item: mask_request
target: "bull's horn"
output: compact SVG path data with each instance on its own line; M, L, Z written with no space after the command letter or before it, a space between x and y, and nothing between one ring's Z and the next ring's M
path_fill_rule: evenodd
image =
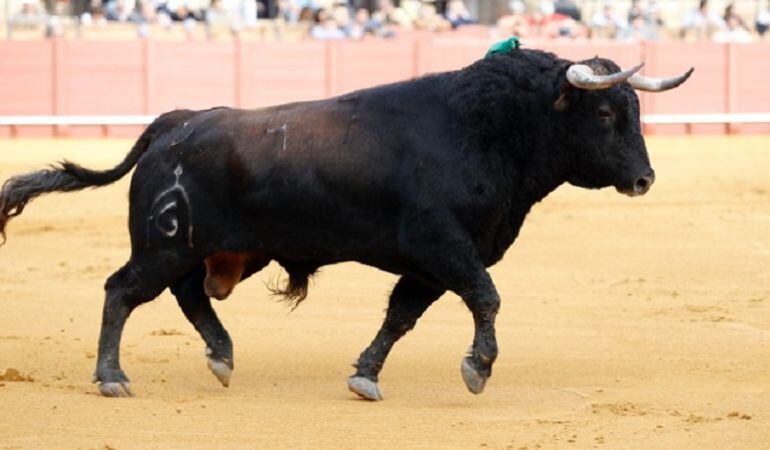
M630 69L607 75L597 75L590 66L579 64L574 64L569 67L566 74L567 79L570 84L578 88L589 90L595 90L606 89L614 85L625 81L631 77L643 67L644 62Z
M660 92L675 88L685 82L693 72L695 68L691 68L686 72L680 76L669 78L660 78L648 77L636 74L629 78L628 81L635 89L652 92Z

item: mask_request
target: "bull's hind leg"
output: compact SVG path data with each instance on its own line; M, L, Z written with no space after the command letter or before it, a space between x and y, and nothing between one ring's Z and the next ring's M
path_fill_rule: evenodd
M100 393L108 397L118 397L133 396L128 379L120 366L119 349L123 328L128 317L136 307L157 297L171 282L190 269L191 265L182 258L167 253L164 257L138 260L133 259L109 278L105 285L106 294L99 343L97 365L93 382L99 382Z
M348 379L349 389L364 398L370 400L381 400L382 396L377 384L378 376L386 358L395 342L415 326L416 322L429 306L443 294L443 290L432 288L410 277L402 276L394 288L390 298L389 305L384 323L371 344L360 356L356 364L356 373Z
M233 350L230 336L221 323L212 307L210 298L204 290L204 282L207 272L205 266L201 264L176 283L171 289L176 298L179 305L185 315L199 333L206 344L206 354L209 368L216 377L224 386L228 387L233 368Z
M122 332L126 321L131 312L138 306L153 299L161 292L157 289L145 289L136 275L134 266L129 262L109 278L105 284L106 296L104 305L99 344L97 366L93 382L100 382L99 389L103 395L109 397L116 397L133 396L128 379L120 366L119 349Z

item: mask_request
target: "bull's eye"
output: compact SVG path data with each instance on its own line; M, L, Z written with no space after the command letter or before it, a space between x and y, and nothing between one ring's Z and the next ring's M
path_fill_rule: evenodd
M612 110L608 107L604 106L597 108L597 115L600 119L605 120L611 120L612 118Z

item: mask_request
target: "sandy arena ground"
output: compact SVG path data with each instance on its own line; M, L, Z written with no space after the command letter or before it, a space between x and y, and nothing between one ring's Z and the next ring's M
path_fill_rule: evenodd
M361 402L345 389L350 365L378 330L394 276L352 263L326 268L317 277L308 299L295 313L271 299L264 285L280 273L274 264L236 289L234 295L216 307L235 344L236 368L230 389L222 388L206 368L202 342L168 293L134 312L124 334L122 358L138 397L131 399L103 399L91 383L103 297L102 282L129 257L126 223L128 178L105 189L41 197L10 225L8 242L0 251L0 374L11 368L34 381L0 381L0 449L33 448L366 448L370 447L469 448L768 448L770 444L770 138L660 138L648 140L658 180L648 196L632 200L609 190L592 192L564 186L534 209L516 244L492 271L503 300L498 326L501 353L485 393L477 397L466 392L458 366L472 338L472 318L457 297L446 294L395 348L380 377L385 402ZM0 179L65 157L97 167L114 166L131 146L129 141L0 141Z

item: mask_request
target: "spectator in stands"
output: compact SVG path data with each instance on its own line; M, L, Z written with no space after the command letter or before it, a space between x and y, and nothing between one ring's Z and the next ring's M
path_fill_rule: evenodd
M150 36L150 24L155 22L156 18L155 9L149 0L137 0L133 10L127 20L136 24L138 36L142 38Z
M358 28L362 31L362 35L377 35L379 25L376 21L372 20L371 16L369 12L366 8L360 8L356 10L354 26Z
M134 2L129 0L113 0L105 4L104 11L105 17L108 21L127 22L134 8Z
M80 16L80 21L81 25L88 26L94 26L103 27L107 25L107 21L104 15L104 11L102 5L93 5L85 12Z
M631 5L628 11L627 20L627 24L629 25L638 17L643 16L643 10L640 4L640 0L632 0Z
M198 17L197 16L196 11L190 9L187 3L183 1L174 1L173 3L169 2L170 17L175 21L181 22L196 21Z
M20 11L13 15L10 19L11 24L15 27L23 27L27 28L40 26L45 24L47 19L47 15L39 0L24 0Z
M396 6L392 0L379 0L377 9L371 18L381 25L379 26L393 25L408 29L412 28L412 22L408 13L402 8Z
M549 0L542 0L536 10L530 15L529 19L532 35L539 38L545 37L546 31L549 25L549 21L555 12L555 8L553 2Z
M370 21L368 10L364 8L359 8L356 12L354 18L350 21L348 34L355 39L360 39L364 37L368 32L367 27Z
M56 37L60 37L64 35L64 27L60 17L56 15L50 15L47 20L45 28L45 37L49 38Z
M245 28L254 28L257 26L258 12L258 4L256 0L241 0L238 7L239 15Z
M287 23L292 24L296 24L299 20L299 16L301 9L297 0L278 0L277 5L277 10L276 19L284 20Z
M350 11L346 5L338 4L332 8L332 17L338 29L348 38L359 39L363 37L363 30L354 23L350 16Z
M431 1L423 3L420 11L420 15L415 22L415 27L418 29L430 31L434 32L439 31L446 31L452 29L452 24L438 13L436 6Z
M756 21L756 30L758 34L763 38L767 32L770 25L770 4L767 7L761 10L758 14Z
M726 5L722 18L723 19L726 24L731 17L737 17L737 16L734 10L734 3L731 2Z
M508 4L509 10L511 14L522 15L526 15L527 11L527 7L526 3L522 0L510 0Z
M723 18L726 24L726 30L729 34L731 42L748 42L752 40L751 33L749 27L743 19L742 17L735 13L735 8L734 3L730 3L726 6Z
M134 9L130 15L129 20L135 23L154 23L156 19L156 12L154 6L150 0L137 0L135 4Z
M152 7L154 11L154 23L164 28L168 28L172 26L172 21L165 0L152 0Z
M630 41L652 41L661 39L661 32L663 25L660 9L655 1L650 1L643 10L637 1L632 7L637 9L628 12L629 22L617 35L617 40Z
M399 6L404 12L408 17L411 23L414 24L419 18L421 13L421 9L423 0L400 0Z
M665 28L665 23L662 17L662 12L661 8L655 0L650 0L645 10L644 15L647 26L654 30L656 34L659 34L662 29Z
M291 24L296 24L301 21L306 20L307 16L303 18L302 15L304 11L308 11L311 13L319 7L317 0L278 0L277 7L277 17L281 18Z
M322 8L317 10L315 16L315 24L311 30L311 37L318 40L333 40L344 39L346 36L344 32L338 27L337 23L327 10Z
M361 22L366 17L366 23L365 28L366 32L379 37L387 38L394 37L395 33L389 20L389 15L387 11L394 11L395 8L392 2L387 1L385 2L379 2L378 9L371 16L366 9L362 8L359 9L357 15L357 21ZM366 12L365 16L361 11L362 9Z
M525 38L530 36L529 18L526 14L526 4L521 0L511 0L509 3L510 14L502 16L498 19L496 26L499 34L503 36L516 36Z
M257 0L257 17L273 18L272 14L271 16L272 11L270 10L269 5L275 0Z
M741 43L750 42L752 38L747 28L740 17L734 14L725 15L726 19L726 28L718 31L714 33L713 38L714 42L734 42Z
M659 39L659 34L657 33L657 29L648 22L643 15L637 15L632 20L630 24L622 29L617 35L617 39L623 41L639 42L640 41L650 41Z
M615 13L612 2L605 0L601 9L595 12L590 22L591 36L598 38L615 38L625 27L625 22Z
M538 37L552 39L569 39L582 38L587 36L587 29L580 23L576 21L569 16L557 13L554 2L550 0L542 0L539 9L532 14L530 23L532 32L534 37Z
M582 18L580 10L577 6L573 0L555 0L554 7L555 13L567 16L577 22L581 22Z
M302 23L313 23L314 19L314 9L310 7L306 6L301 9L299 17L299 22Z
M469 24L474 24L477 22L472 19L471 15L463 0L450 0L447 5L447 8L445 16L453 28Z
M198 21L203 19L203 15L202 11L193 9L187 0L169 0L165 3L158 6L158 17L159 23L170 26L170 22L165 22L169 19L174 22L180 22L185 33L187 34L188 38L192 37L197 26Z
M689 12L685 17L683 21L683 31L686 38L689 35L697 39L702 39L710 37L717 31L727 28L724 21L717 13L710 10L708 0L700 0L698 8Z
M238 16L235 2L228 0L211 0L210 6L205 13L205 19L207 35L210 38L215 38L221 35L223 32L238 33L242 26Z

